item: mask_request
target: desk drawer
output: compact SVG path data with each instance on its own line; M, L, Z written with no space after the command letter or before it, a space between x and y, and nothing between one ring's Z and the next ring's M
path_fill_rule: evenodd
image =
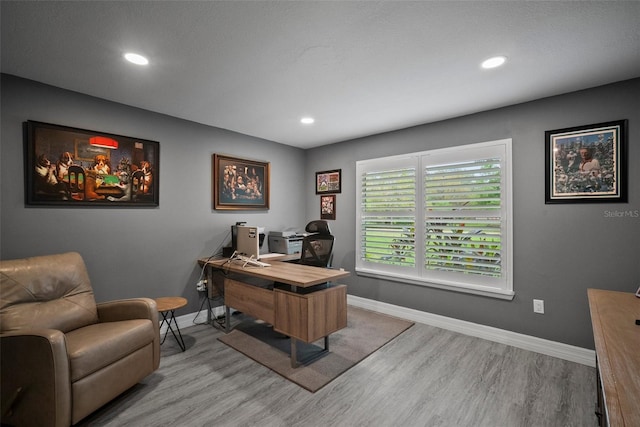
M274 289L275 301L275 317L274 330L309 343L317 340L345 327L347 322L346 285L335 285L307 294L299 294L280 289Z
M271 324L274 324L274 291L262 288L231 279L224 279L225 304L254 318L259 319Z

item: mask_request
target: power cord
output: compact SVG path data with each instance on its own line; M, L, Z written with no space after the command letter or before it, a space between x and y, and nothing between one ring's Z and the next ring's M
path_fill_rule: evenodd
M204 276L207 264L210 260L215 258L221 256L223 246L229 236L230 236L231 232L230 231L223 237L222 241L212 254L208 257L204 263L203 263L198 281L196 283L196 289L201 292L207 291L206 283L206 279L204 279Z
M205 301L208 305L208 311L211 315L211 319L221 325L222 323L211 313L212 309L211 304L210 306L211 300L208 294L207 281L204 277L207 264L209 261L217 257L221 256L223 246L227 239L231 233L230 231L223 237L222 242L206 260L203 264L198 281L196 283L196 290L199 292L204 292L201 304L199 309L193 320L193 325L201 325L208 324L208 322L197 322L197 320L204 308Z

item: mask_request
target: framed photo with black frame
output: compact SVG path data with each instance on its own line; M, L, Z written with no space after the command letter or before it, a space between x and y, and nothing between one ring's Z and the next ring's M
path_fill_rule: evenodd
M320 195L321 205L321 213L320 215L321 219L336 220L336 195L332 194L332 195Z
M157 207L159 203L159 143L155 141L28 120L24 125L25 194L25 205L32 206L97 207Z
M627 120L615 121L555 130L545 132L546 145L545 150L545 204L588 203L626 203L628 191L627 184Z
M264 210L269 209L270 181L270 163L233 157L219 154L214 154L212 159L213 163L213 208L219 210Z
M316 172L316 191L315 189L316 194L330 194L341 193L341 169L339 169L326 171Z

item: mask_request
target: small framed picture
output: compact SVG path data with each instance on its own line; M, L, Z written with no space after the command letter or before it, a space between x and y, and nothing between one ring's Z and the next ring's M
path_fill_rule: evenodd
M336 195L323 195L320 197L321 205L321 219L325 219L334 220L336 219Z
M341 168L336 170L332 170L319 172L316 172L316 194L330 194L341 193Z
M626 138L627 120L616 121L549 131L545 133L546 143L545 203L627 203Z

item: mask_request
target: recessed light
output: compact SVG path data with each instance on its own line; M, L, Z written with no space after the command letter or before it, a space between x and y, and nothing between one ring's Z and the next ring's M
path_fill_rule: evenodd
M311 117L304 117L299 121L303 124L313 124L315 121L315 119Z
M134 53L125 53L124 56L125 59L130 62L137 65L147 65L149 62L147 58L141 55Z
M502 65L506 62L506 57L502 56L496 56L483 61L482 64L481 63L482 68L489 69L498 67Z

